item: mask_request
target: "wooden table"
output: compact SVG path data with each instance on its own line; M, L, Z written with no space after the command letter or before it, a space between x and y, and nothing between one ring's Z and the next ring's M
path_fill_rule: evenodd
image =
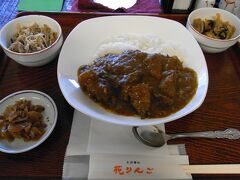
M17 178L24 179L28 177L31 179L42 179L43 177L51 179L61 179L64 156L70 133L73 113L73 108L67 103L62 94L58 85L57 78L57 59L50 63L42 67L33 68L21 66L5 56L4 52L0 52L0 99L14 92L27 89L32 89L44 92L51 96L56 103L59 111L58 121L54 131L46 141L38 147L28 152L17 155L0 153L0 179L5 178ZM230 127L240 129L240 50L236 45L223 53L213 54L205 54L209 72L209 89L205 100L201 107L192 113L178 120L166 124L166 129L167 133L187 132L215 130L223 130ZM190 164L240 164L240 140L230 140L216 139L218 140L193 138L191 139L172 140L169 144L180 143L185 143L189 157ZM57 20L62 27L65 38L74 27L80 22L86 19L113 14L89 13L34 13L47 15ZM194 179L240 179L240 171L238 175L193 175ZM154 16L161 16L179 21L184 24L187 17L186 15L168 15L150 14ZM30 14L35 14L32 12L19 14L19 16Z

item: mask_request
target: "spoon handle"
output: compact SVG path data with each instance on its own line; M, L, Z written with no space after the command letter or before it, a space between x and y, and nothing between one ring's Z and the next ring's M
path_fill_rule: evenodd
M218 138L235 139L239 139L240 137L240 131L236 129L232 128L229 128L224 131L212 131L200 132L190 133L186 133L176 134L168 135L168 140L177 138L188 137L194 137L211 138Z

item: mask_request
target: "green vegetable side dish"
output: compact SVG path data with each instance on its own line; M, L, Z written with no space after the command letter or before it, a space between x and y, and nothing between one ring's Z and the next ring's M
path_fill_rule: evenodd
M213 17L213 19L205 19L197 18L193 20L193 26L198 32L211 38L225 40L225 39L229 39L233 37L234 33L236 30L236 28L227 21L222 21L219 13L217 13L216 16Z

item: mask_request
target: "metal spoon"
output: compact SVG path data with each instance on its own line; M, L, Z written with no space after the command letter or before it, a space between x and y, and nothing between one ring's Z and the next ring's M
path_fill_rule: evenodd
M139 140L146 145L154 147L160 147L162 146L169 140L177 138L190 137L210 138L218 138L235 139L239 139L240 137L240 131L236 129L230 128L229 128L224 131L208 131L204 132L186 133L172 134L167 135L156 126L142 126L138 127L133 127L132 130L135 137Z

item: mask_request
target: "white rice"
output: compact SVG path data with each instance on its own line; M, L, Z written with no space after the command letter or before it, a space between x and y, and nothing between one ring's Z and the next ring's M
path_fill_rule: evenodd
M101 57L109 53L114 53L119 54L126 50L138 50L151 54L156 53L160 53L164 55L175 56L177 56L183 63L186 55L186 51L182 48L181 49L181 45L175 42L166 41L155 35L147 35L125 34L119 36L108 39L100 45L95 54L93 58Z

